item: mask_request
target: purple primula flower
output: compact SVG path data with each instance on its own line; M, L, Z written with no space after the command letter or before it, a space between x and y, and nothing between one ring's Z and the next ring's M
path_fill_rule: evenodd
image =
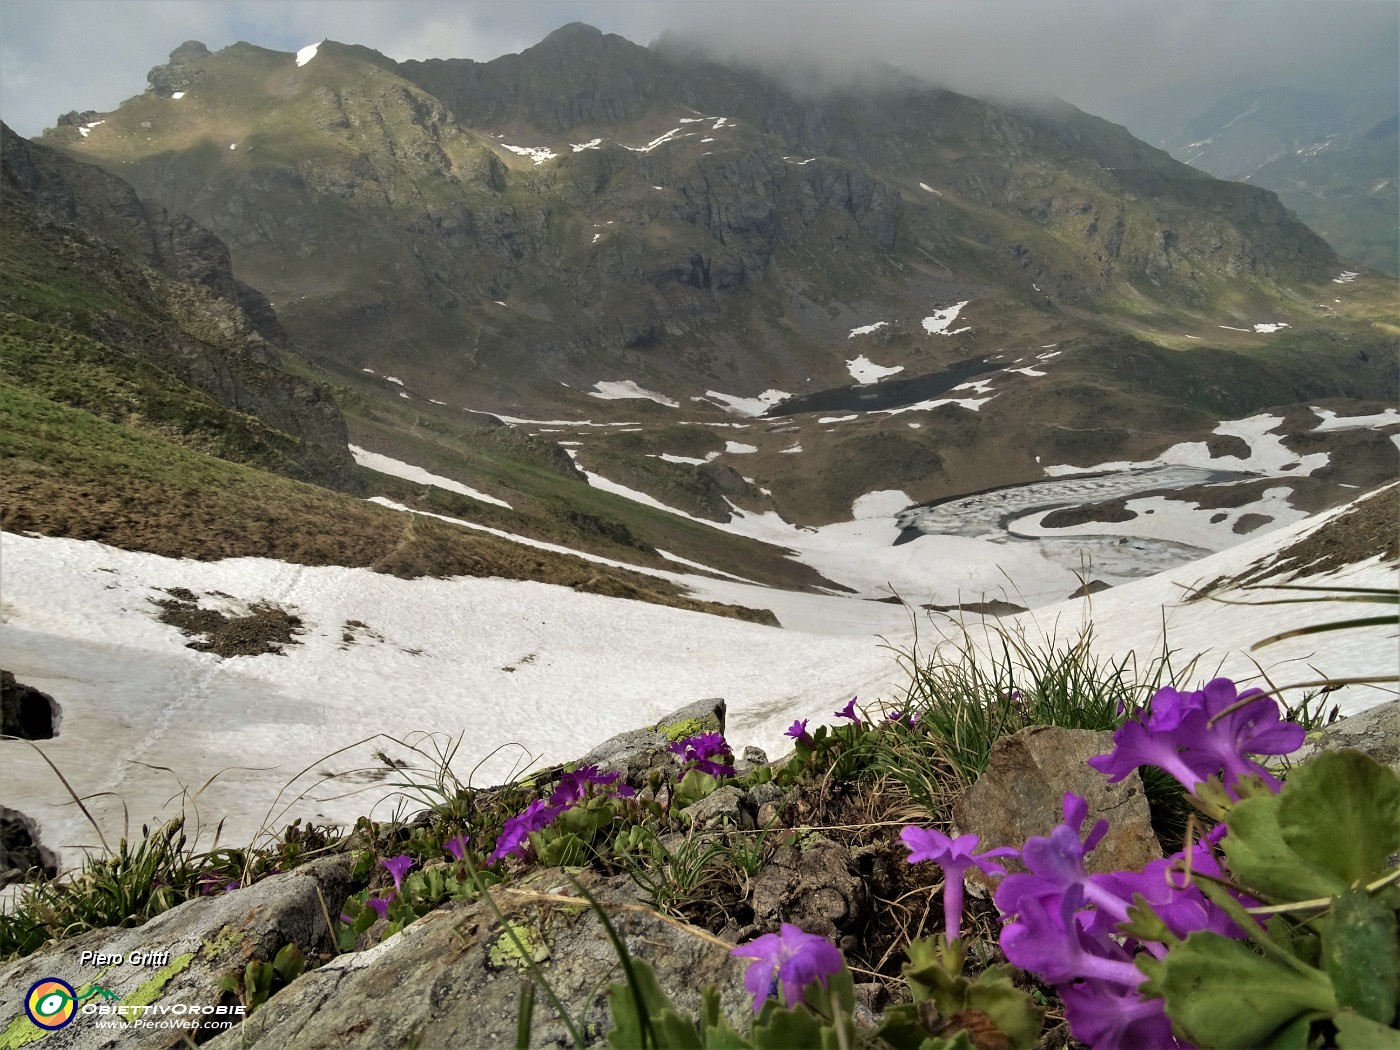
M1304 730L1294 723L1281 721L1276 702L1255 688L1240 694L1232 680L1217 677L1199 691L1187 693L1166 686L1154 695L1148 720L1126 722L1114 735L1114 752L1088 760L1091 767L1109 776L1111 782L1117 782L1142 765L1157 765L1192 791L1208 777L1220 774L1226 790L1235 795L1234 786L1241 776L1256 775L1277 792L1280 783L1261 765L1246 756L1253 754L1277 755L1290 753L1303 743Z
M464 859L466 849L471 837L465 834L461 834L447 841L444 845L444 849L459 862Z
M887 714L887 720L901 725L908 729L914 729L917 725L919 721L919 716L911 712L907 712L900 710Z
M791 738L795 741L803 743L809 746L813 745L815 742L808 732L807 729L808 720L805 719L801 720L795 720L793 724L785 731L785 735Z
M387 914L389 905L394 898L391 896L380 897L376 896L367 900L366 904L377 912L381 920L387 919Z
M1077 912L1086 903L1083 888L1075 884L1057 897L1027 897L1020 900L1017 919L1004 925L1000 940L1007 959L1019 968L1034 972L1049 983L1062 984L1083 978L1135 989L1147 979L1131 960L1131 952L1111 939L1097 939L1089 935L1079 919Z
M381 859L380 863L390 874L393 878L395 886L395 894L401 892L403 878L415 862L409 855L400 855L393 858Z
M1066 793L1063 800L1064 822L1053 830L1049 836L1032 836L1024 844L1019 857L1029 872L1010 875L996 888L995 901L1004 916L1019 912L1021 900L1030 897L1045 899L1058 896L1073 886L1079 886L1088 895L1090 885L1084 860L1108 831L1107 820L1098 820L1086 838L1080 839L1088 808L1086 800L1072 793ZM1119 921L1126 917L1125 909L1114 909Z
M554 821L568 806L551 806L537 798L527 806L520 814L505 821L495 848L488 858L489 862L496 862L512 854L523 855L531 832L542 830Z
M767 934L732 949L731 956L756 960L745 970L745 987L754 997L753 1010L759 1013L765 1000L781 987L784 1002L791 1007L801 1002L803 989L815 980L826 986L827 977L839 972L844 964L840 951L826 939L814 934L809 934L790 924L782 923L779 934Z
M834 712L835 716L849 720L857 725L862 724L863 720L861 716L856 712L855 707L858 697L853 696L849 702L841 709Z
M599 788L612 788L612 793L628 797L635 795L635 791L626 783L618 783L622 773L615 771L601 773L596 765L589 765L576 770L568 771L561 775L560 783L549 799L551 805L560 806L568 806L580 801L587 795L590 785Z
M1148 1047L1164 1050L1191 1050L1190 1044L1179 1041L1172 1035L1170 1022L1165 1015L1163 998L1144 999L1135 990L1094 982L1062 985L1057 989L1066 1007L1066 1018L1074 1038L1098 1050L1141 1050Z
M901 831L900 837L910 851L909 864L927 861L940 865L945 875L943 892L945 936L950 944L959 939L964 892L964 873L974 865L988 875L1005 876L1005 869L991 858L1003 856L1015 856L1017 851L1009 847L1001 847L974 854L980 838L974 834L961 835L954 839L938 830L908 826Z
M715 776L735 774L732 751L721 733L707 733L680 740L668 746L667 750L678 756L683 764L690 764L702 772Z

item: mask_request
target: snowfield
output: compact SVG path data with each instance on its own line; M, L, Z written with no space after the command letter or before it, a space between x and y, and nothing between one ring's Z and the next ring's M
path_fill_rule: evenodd
M239 845L296 817L345 823L366 812L383 818L404 802L395 773L375 753L420 769L427 755L460 741L453 767L459 776L484 786L547 762L573 759L601 740L709 695L729 701L731 741L781 754L793 718L825 719L851 696L897 702L903 676L886 644L912 645L914 627L905 608L846 596L796 594L730 579L671 572L655 575L687 582L697 597L773 609L785 626L775 628L528 582L473 578L401 580L362 569L296 566L260 558L199 563L119 550L94 542L4 534L0 643L16 678L51 695L62 708L58 737L40 744L112 836L187 808L208 829L225 819L222 842ZM1144 666L1168 643L1182 658L1204 654L1191 683L1222 673L1257 677L1256 658L1278 684L1394 672L1397 632L1386 627L1288 641L1251 655L1243 650L1265 635L1318 619L1317 608L1294 605L1260 608L1215 602L1181 603L1191 585L1239 570L1315 526L1311 518L1199 561L1086 598L1053 603L1001 622L1032 635L1070 639L1092 618L1096 650ZM741 514L726 527L733 531L796 547L830 578L875 593L893 578L916 602L1036 589L1064 596L1078 579L1034 550L960 536L927 536L894 547L905 493L885 490L856 501L851 522L799 530L772 515ZM220 657L188 649L186 636L159 621L153 602L173 587L189 588L205 605L235 612L269 601L302 618L303 631L282 655ZM16 744L7 748L6 804L37 821L44 842L72 866L96 838L36 750ZM1309 583L1395 586L1396 570L1373 561ZM1391 695L1353 685L1331 695L1348 713ZM923 646L954 625L937 613L919 628Z

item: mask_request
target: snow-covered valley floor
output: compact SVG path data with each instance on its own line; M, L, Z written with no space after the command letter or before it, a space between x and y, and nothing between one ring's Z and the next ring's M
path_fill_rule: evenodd
M92 542L7 535L0 539L0 638L5 666L62 707L58 736L40 745L104 823L109 839L121 834L125 812L133 829L189 807L209 830L222 819L224 843L245 844L261 826L279 827L294 817L348 822L365 813L387 818L402 798L393 784L402 778L374 753L421 768L426 763L400 743L416 743L427 756L460 742L452 766L458 777L485 786L546 762L570 760L613 733L655 720L684 703L715 695L729 701L731 742L783 752L784 730L795 717L824 721L851 696L897 703L904 678L890 648L911 646L915 628L905 608L857 598L787 593L735 580L679 575L702 598L773 609L787 627L775 628L527 582L472 578L403 580L362 569L301 567L259 558L197 563L123 551ZM1383 628L1291 640L1249 656L1248 646L1266 635L1319 619L1317 606L1257 607L1180 600L1190 586L1235 572L1316 525L1312 518L1166 573L999 621L1003 628L1068 642L1091 620L1098 652L1145 666L1167 644L1180 654L1177 666L1202 653L1191 683L1222 673L1255 678L1264 667L1279 686L1326 677L1394 674L1397 662L1396 631ZM207 605L235 612L269 601L302 618L304 630L282 655L220 657L186 648L187 637L157 618L169 588L188 588ZM71 865L96 838L39 753L18 741L6 742L5 805L37 821L45 843ZM1315 582L1394 587L1396 569L1372 561ZM1332 695L1345 711L1361 710L1391 695L1375 688L1349 687ZM956 633L951 619L919 622L920 646Z

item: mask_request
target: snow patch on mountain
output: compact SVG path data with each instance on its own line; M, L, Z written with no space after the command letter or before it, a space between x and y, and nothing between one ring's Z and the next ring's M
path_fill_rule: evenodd
M950 326L956 319L962 309L969 305L970 300L960 302L946 308L936 311L930 316L923 318L921 323L926 332L930 334L952 335L965 331L970 331L970 328L964 328L953 331L949 331Z
M296 66L301 67L307 65L316 55L320 46L320 42L309 45L303 47L296 52Z
M429 472L421 468L351 444L349 448L357 464L374 471L423 484L434 485L445 490L454 492L509 509L513 509L508 502L452 480Z
M642 388L633 380L599 381L594 384L594 389L588 392L590 396L606 400L619 399L646 399L670 408L679 407L679 402L662 394Z
M883 378L904 371L904 366L895 366L889 367L876 365L863 354L845 362L847 368L852 377L861 385L876 383Z
M745 398L727 394L712 390L707 390L705 396L721 403L728 410L736 414L755 417L760 416L770 408L792 396L790 393L775 389L769 389L754 398Z

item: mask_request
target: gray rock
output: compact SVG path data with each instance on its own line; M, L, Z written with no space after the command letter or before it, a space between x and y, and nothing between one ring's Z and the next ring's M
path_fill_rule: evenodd
M17 682L13 674L6 670L0 670L0 735L32 740L53 738L60 719L60 708L51 697L30 686Z
M652 726L618 734L589 752L579 760L579 765L596 765L603 771L619 771L629 783L639 787L644 786L651 770L673 771L676 767L675 757L665 749L672 742L699 734L725 731L726 702L720 698L710 698L687 705L668 715Z
M987 770L953 805L953 819L959 833L977 833L980 838L979 849L1010 845L1020 847L1028 836L1049 834L1063 819L1063 797L1068 791L1087 799L1090 826L1100 818L1109 820L1109 830L1087 861L1088 871L1138 870L1163 854L1151 826L1150 815L1141 779L1137 771L1115 785L1087 765L1088 758L1111 751L1113 737L1107 732L1047 727L1030 727L994 743ZM982 877L974 870L969 876L976 881Z
M704 798L681 811L682 815L695 829L711 829L721 827L741 828L754 826L752 819L744 806L744 793L732 785L723 785Z
M223 977L241 973L252 958L268 962L287 944L297 944L308 957L330 950L333 943L325 915L337 916L349 891L350 856L324 858L240 890L186 902L136 928L100 929L54 945L0 968L0 1045L18 1046L40 1032L25 1014L25 995L37 981L55 977L69 983L79 996L93 992L83 1007L152 1007L140 1017L152 1021L162 1019L153 1011L167 1007L166 1021L189 1020L191 1028L165 1027L97 1028L97 1021L118 1021L115 1015L100 1017L81 1015L66 1026L42 1037L45 1048L94 1050L118 1045L162 1050L186 1046L185 1037L204 1038L222 1022L236 1023L235 1015L191 1015L183 1011L234 1007L238 1001L218 987ZM119 961L96 963L98 954Z
M776 929L783 921L832 940L845 950L855 947L850 936L844 936L844 931L860 928L869 903L863 881L851 871L850 855L843 846L813 834L799 843L778 848L770 862L754 879L752 895L754 922L763 930Z
M418 920L400 933L366 951L344 955L301 978L247 1018L241 1030L225 1033L208 1045L216 1050L255 1047L279 1050L371 1050L408 1045L459 1050L486 1050L513 1045L522 984L529 971L497 918L483 901L455 901ZM621 968L601 923L591 910L545 898L547 894L578 895L556 869L532 875L519 890L497 888L492 892L528 952L591 1046L600 1044L611 1025L604 993L609 982L621 979ZM751 1014L751 999L742 988L743 965L706 934L681 926L635 904L632 884L624 878L605 883L583 876L635 956L648 960L683 1015L697 1016L701 989L709 983L720 987L724 1011L737 1024ZM569 1037L541 989L537 991L531 1047L569 1045Z
M1349 749L1360 750L1400 774L1400 700L1392 700L1340 720L1322 730L1315 740L1308 743L1290 758L1290 764L1295 765L1322 751Z
M34 881L40 878L55 879L58 873L58 863L53 851L42 845L37 825L32 819L19 811L0 806L0 887L19 881Z

